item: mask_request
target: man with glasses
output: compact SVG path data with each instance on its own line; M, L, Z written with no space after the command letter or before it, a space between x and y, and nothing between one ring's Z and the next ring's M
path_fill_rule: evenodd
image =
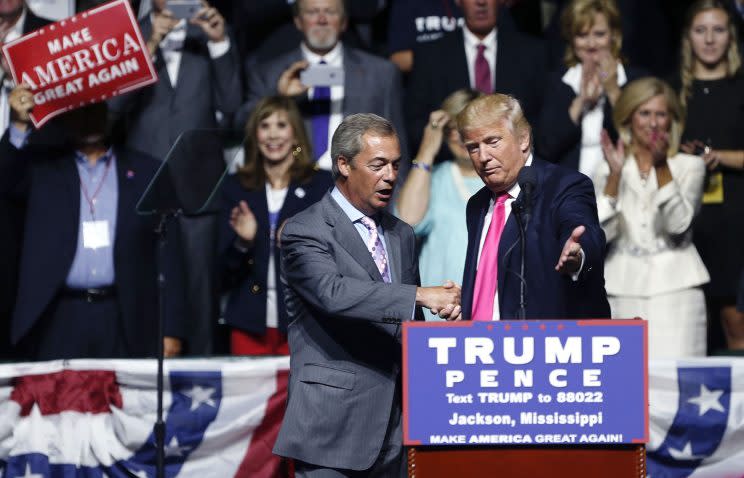
M277 94L293 97L302 111L308 131L312 139L313 155L321 168L331 170L331 161L329 147L331 134L346 116L356 113L374 113L391 120L402 139L406 137L401 104L402 91L400 74L395 66L388 61L342 44L340 37L347 27L348 17L342 0L297 0L293 5L295 26L303 34L303 40L298 47L274 59L258 64L247 72L246 102L236 116L236 128L243 130L248 115L261 97ZM318 77L312 70L320 64L335 67L335 71L343 71L343 81L323 84L314 81L313 86L303 83L302 72ZM401 143L403 159L408 157L406 145ZM402 175L407 168L403 163Z

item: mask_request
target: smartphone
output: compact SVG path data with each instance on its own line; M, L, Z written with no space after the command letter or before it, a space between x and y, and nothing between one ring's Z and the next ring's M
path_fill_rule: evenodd
M324 64L316 64L308 67L300 73L300 79L303 84L310 87L321 86L344 86L344 72L343 68Z
M182 19L189 20L195 16L198 11L202 8L201 0L167 0L166 5L166 9L170 11L176 19Z

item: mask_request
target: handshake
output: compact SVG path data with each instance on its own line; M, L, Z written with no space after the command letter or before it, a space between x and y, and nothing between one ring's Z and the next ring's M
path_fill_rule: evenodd
M449 321L456 321L462 319L461 301L461 287L448 279L442 286L432 287L418 287L416 293L416 305L426 307L434 314Z

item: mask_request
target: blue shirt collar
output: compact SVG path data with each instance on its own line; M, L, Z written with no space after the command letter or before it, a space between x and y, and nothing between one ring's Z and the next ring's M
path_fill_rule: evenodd
M113 148L109 148L103 156L99 158L98 162L95 164L105 164L109 162L114 156ZM75 154L75 158L77 163L81 163L87 165L87 156L76 149Z
M363 212L359 210L348 201L348 200L335 185L331 193L331 197L335 200L350 220L354 223L358 222L362 217L367 216Z

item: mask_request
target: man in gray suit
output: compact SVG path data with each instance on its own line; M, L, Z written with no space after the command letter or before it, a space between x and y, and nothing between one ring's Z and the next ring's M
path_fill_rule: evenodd
M291 363L288 407L274 450L276 454L294 459L298 478L362 477L387 477L405 476L405 462L402 451L400 371L401 367L401 323L421 316L420 305L455 321L460 318L460 288L450 281L440 287L420 287L414 235L411 227L385 211L395 185L400 157L399 141L391 122L373 114L356 114L346 118L333 135L331 147L336 186L317 203L286 222L281 237L282 279L285 286L285 299L291 322L288 329Z
M405 141L406 137L402 107L402 87L400 74L396 67L388 61L344 44L338 39L347 26L347 15L343 0L297 0L293 5L295 27L303 34L303 42L292 50L274 59L246 67L246 101L236 116L236 129L243 129L247 118L257 102L263 97L276 94L293 97L300 108L313 143L314 155L320 167L327 170L331 169L331 158L328 146L331 134L345 117L353 113L370 112L390 119L400 135L403 157L408 158ZM303 84L300 77L302 72L319 64L324 64L343 69L344 75L343 85L316 86L312 88ZM401 165L403 175L408 166L407 162Z

